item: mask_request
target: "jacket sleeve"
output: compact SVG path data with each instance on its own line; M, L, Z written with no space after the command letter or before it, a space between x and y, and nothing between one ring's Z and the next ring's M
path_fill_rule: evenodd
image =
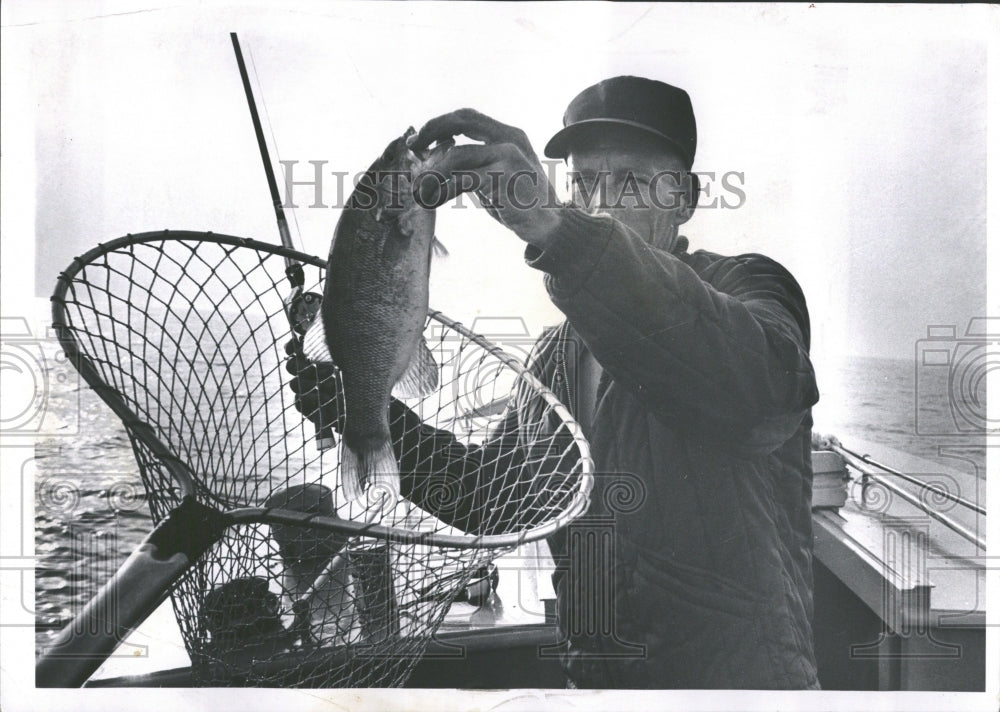
M755 435L765 448L792 434L805 411L819 399L808 354L809 326L804 297L791 275L774 261L759 255L717 259L698 272L675 255L650 247L639 236L611 217L590 215L569 207L545 251L529 246L525 256L529 264L548 273L546 285L553 302L572 323L600 364L616 380L629 386L648 407L669 417L696 418L703 424Z
M495 518L488 515L486 502L513 501L516 497L499 498L499 493L506 490L512 495L518 485L524 459L516 444L516 413L511 408L486 442L479 446L465 446L449 431L430 426L402 402L393 397L389 408L390 430L396 456L400 464L401 494L416 505L430 512L446 523L468 533L485 534L498 533L496 524L511 525L517 516L516 506L510 512L500 511Z
M420 416L399 400L391 399L389 411L390 431L400 470L402 495L448 524L469 533L484 535L507 533L528 528L548 519L554 509L562 509L576 488L577 478L571 465L577 452L568 430L543 427L552 416L549 408L524 378L518 378L504 414L480 445L465 445L451 432L423 423Z

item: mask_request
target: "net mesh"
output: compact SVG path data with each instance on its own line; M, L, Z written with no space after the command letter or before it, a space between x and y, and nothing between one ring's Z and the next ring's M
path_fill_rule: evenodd
M109 242L78 259L60 277L53 308L55 325L67 354L90 384L121 417L130 436L154 520L159 523L187 495L227 513L247 508L304 512L394 528L381 536L275 522L274 518L235 522L185 574L170 594L197 684L211 685L389 687L403 684L457 595L492 559L514 548L528 533L554 530L579 513L591 468L584 439L555 397L495 347L437 313L429 315L424 335L440 369L440 387L421 399L393 402L389 413L405 496L393 506L370 500L345 501L339 483L341 449L317 450L313 425L296 410L284 363L291 332L282 301L289 294L284 259L291 256L306 266L306 290L321 292L322 260L251 240L201 233L152 233ZM454 537L455 545L393 536L393 530ZM192 475L186 486L177 475L178 466Z

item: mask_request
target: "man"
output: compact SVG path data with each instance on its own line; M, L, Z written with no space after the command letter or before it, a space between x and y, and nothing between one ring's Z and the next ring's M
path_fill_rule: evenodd
M433 167L449 180L438 204L463 191L475 190L492 215L526 242L526 263L544 272L547 292L568 321L541 337L530 366L569 407L590 439L599 480L592 510L614 518L611 548L580 556L572 530L552 537L564 666L570 686L628 688L818 688L812 641L810 408L819 398L808 354L809 322L804 297L792 276L774 261L759 255L724 257L701 251L690 253L678 230L693 214L698 186L690 172L696 149L695 119L686 91L638 77L615 77L586 89L569 104L562 128L546 146L546 156L568 159L574 180L574 205L560 205L524 133L468 109L431 119L410 141L416 150L461 134L482 142L451 148ZM459 446L449 434L424 426L401 402L393 401L391 411L405 496L419 504L426 499L418 472L450 472L470 488L481 450ZM302 411L315 417L325 398L298 361L289 364ZM486 445L509 457L512 472L517 455L503 443L530 415L517 397L498 434ZM600 488L630 482L641 502L620 512L609 508ZM468 531L483 531L484 523L459 502L450 519Z

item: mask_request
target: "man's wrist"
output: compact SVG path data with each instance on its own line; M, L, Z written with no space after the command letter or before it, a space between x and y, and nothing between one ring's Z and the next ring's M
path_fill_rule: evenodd
M582 285L602 258L618 223L606 216L591 215L571 204L551 212L558 214L557 227L547 234L546 246L542 248L530 243L525 251L525 259L528 265L547 273L551 279L545 281L550 293L571 294Z
M526 242L543 251L549 246L553 235L557 233L562 223L567 206L560 205L538 207L530 221L526 222L517 232L519 237Z

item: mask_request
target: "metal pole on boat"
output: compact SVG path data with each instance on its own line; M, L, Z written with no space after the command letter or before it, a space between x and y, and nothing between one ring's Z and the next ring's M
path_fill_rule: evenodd
M878 462L866 454L860 454L842 445L837 445L833 449L843 456L852 456L889 474L893 475L922 489L929 489L932 487L918 478ZM932 494L936 497L940 497L961 505L985 517L986 511L985 507L960 496L939 488L934 488Z
M864 484L875 482L958 534L985 552L986 546L985 537L980 536L952 518L928 505L923 498L911 493L886 477L874 471L872 462L860 455L841 446L834 445L830 448L842 455L848 463L862 474ZM922 487L927 488L927 484L918 482Z

